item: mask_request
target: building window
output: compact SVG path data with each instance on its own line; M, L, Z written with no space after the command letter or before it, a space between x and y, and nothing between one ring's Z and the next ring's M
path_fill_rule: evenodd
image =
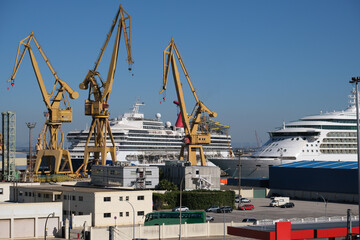
M120 212L119 215L121 217L123 217L123 212Z
M44 198L50 198L50 195L48 194L44 194Z
M79 196L79 201L83 201L83 196Z
M61 195L56 195L56 200L60 200L61 199Z
M28 196L28 192L25 192L25 196Z
M111 217L111 213L104 213L104 218L110 218Z
M147 171L146 170L145 175L152 175L152 171Z
M76 197L74 196L72 196L72 200L75 201L76 199Z
M152 185L152 181L145 181L145 185L150 186L148 185Z
M39 199L41 196L41 194L39 192L38 195Z
M64 200L67 200L67 195L64 195Z
M140 200L144 200L144 196L142 195L140 196L138 196L137 199Z
M144 216L144 211L138 211L137 214L137 216Z
M79 212L79 215L83 215L83 212Z
M129 212L126 212L126 216L129 217Z
M21 191L19 191L19 196L22 196L23 194L23 192Z
M119 201L123 201L123 197L121 195L119 198Z
M104 202L110 202L111 201L111 197L104 197Z
M3 193L3 188L0 188L0 195L4 194Z
M126 196L126 201L130 200L129 199L129 196Z

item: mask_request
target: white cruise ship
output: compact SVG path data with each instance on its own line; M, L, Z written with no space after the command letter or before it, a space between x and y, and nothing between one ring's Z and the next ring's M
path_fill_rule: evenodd
M351 95L349 95L350 100L350 104L346 110L330 112L304 117L299 120L285 124L279 129L269 132L270 138L267 142L250 157L241 157L240 163L241 169L241 178L268 178L268 167L271 166L298 161L306 160L310 161L314 160L327 161L357 161L357 135L356 118L355 93L353 90ZM229 175L237 176L239 162L238 158L219 159L215 158L209 160L222 169L227 171Z
M113 134L116 145L117 161L125 161L136 164L153 164L162 163L166 160L177 160L179 155L184 136L184 129L178 124L172 126L170 122L162 123L160 113L156 113L156 119L150 119L144 118L144 114L139 112L139 107L145 104L137 102L133 107L131 112L126 113L118 118L110 120L111 129ZM211 157L222 158L229 157L231 149L231 137L220 130L219 125L212 128L211 137L211 144L204 147L204 152L207 158ZM81 165L83 160L85 145L89 130L76 130L70 131L67 135L67 139L70 144L69 149L74 168ZM108 147L112 144L108 138ZM106 159L111 160L110 154ZM93 146L91 139L89 146Z

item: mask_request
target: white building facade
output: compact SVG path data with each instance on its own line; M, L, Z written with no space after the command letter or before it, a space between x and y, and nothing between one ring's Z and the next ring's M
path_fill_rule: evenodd
M74 186L40 185L35 187L17 187L17 201L22 202L62 202L63 206L63 217L71 219L71 214L78 215L92 215L92 226L104 226L117 225L132 225L135 219L135 224L144 224L144 216L152 211L152 191L144 190L123 189L115 188L82 187Z
M47 236L56 237L56 236L61 237L62 209L62 203L58 202L49 202L47 203L0 203L0 239L32 238L44 237L45 233L47 229ZM45 222L46 224L46 230L45 227Z

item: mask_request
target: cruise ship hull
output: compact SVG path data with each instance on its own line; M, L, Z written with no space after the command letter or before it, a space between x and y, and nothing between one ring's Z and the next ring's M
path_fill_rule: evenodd
M278 159L268 160L252 158L246 157L248 158L241 158L241 164L240 162L241 170L241 178L269 178L269 167L281 164L287 163L290 161L286 161ZM238 173L239 159L237 158L212 158L208 160L213 163L219 167L224 171L231 177L238 177Z

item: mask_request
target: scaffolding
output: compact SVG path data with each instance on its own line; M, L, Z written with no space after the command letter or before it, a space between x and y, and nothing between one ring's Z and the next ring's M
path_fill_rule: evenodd
M18 180L18 175L16 172L15 156L16 150L16 117L15 112L8 111L6 112L2 112L2 133L3 137L2 160L2 180L9 181L13 181Z

